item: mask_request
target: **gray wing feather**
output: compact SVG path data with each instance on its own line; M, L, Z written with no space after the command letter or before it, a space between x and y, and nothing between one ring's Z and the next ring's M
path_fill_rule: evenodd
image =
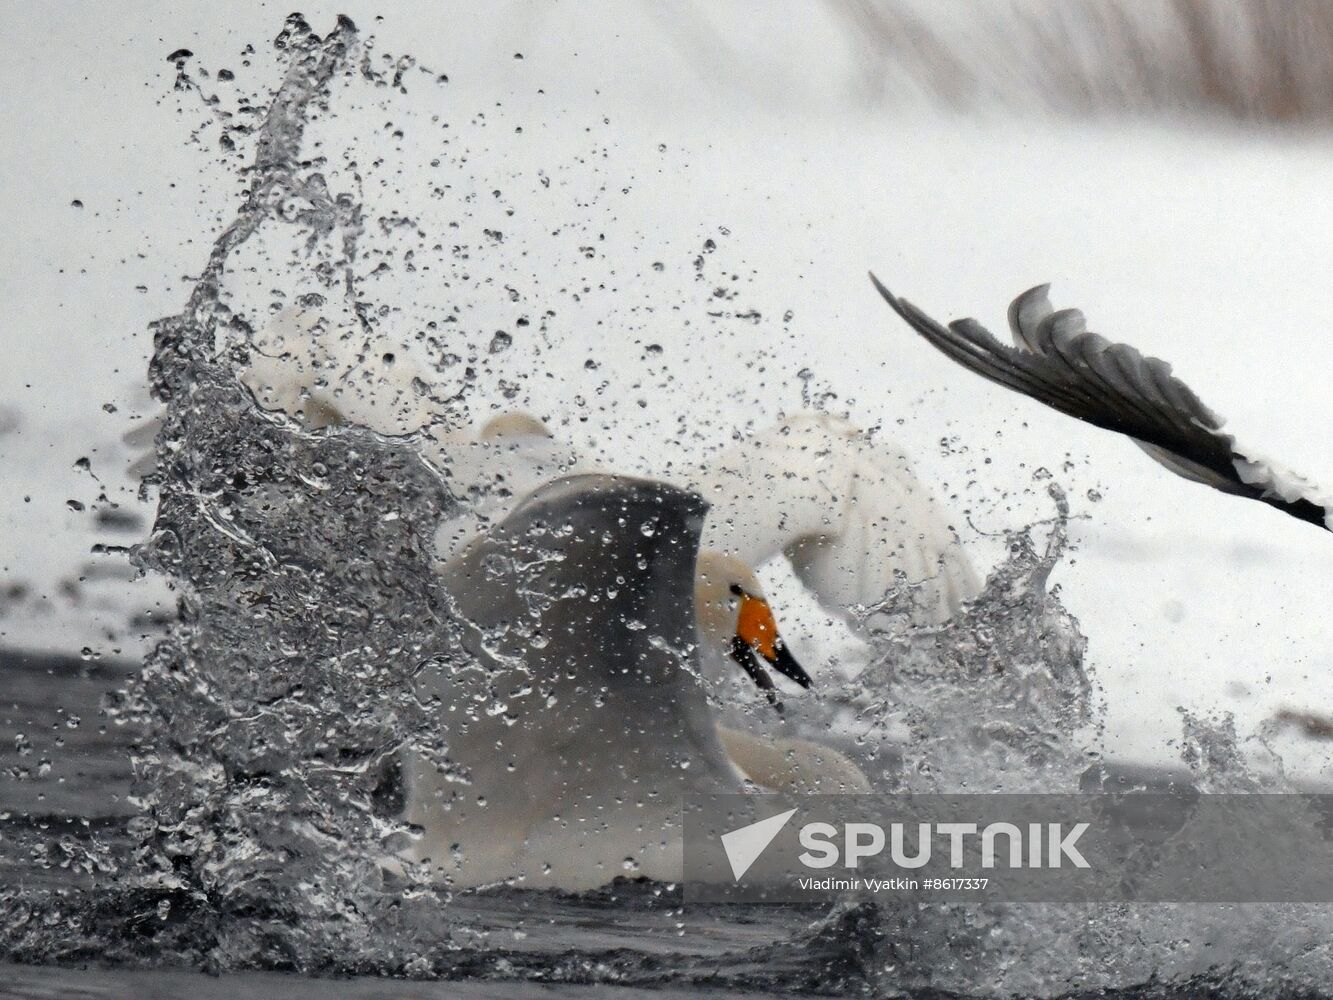
M1039 285L1019 295L1008 308L1008 320L1015 346L1005 345L974 319L955 320L945 327L910 303L896 297L871 274L872 282L894 311L938 350L979 375L1088 423L1127 435L1164 467L1187 479L1270 504L1293 516L1327 528L1330 515L1321 497L1293 496L1288 483L1300 481L1237 451L1235 439L1221 429L1224 421L1175 375L1168 363L1086 330L1085 316L1077 309L1054 310L1048 298L1049 285Z

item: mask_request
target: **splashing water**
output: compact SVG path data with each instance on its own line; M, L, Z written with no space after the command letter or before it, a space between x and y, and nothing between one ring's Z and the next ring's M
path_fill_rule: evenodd
M184 312L156 323L152 390L167 406L158 455L159 509L152 537L136 553L140 565L171 577L180 591L179 620L116 708L122 720L140 723L152 736L134 759L143 813L129 824L139 843L123 887L141 906L151 898L154 946L220 967L334 967L342 955L359 953L382 899L376 862L394 828L375 800L385 763L409 739L426 751L437 741L407 683L423 662L454 645L430 567L433 523L454 504L448 492L411 446L352 427L308 433L290 420L261 412L234 374L246 355L247 322L225 300L230 269L246 244L284 230L301 241L325 290L349 289L360 223L349 201L330 195L320 172L300 157L305 125L340 80L357 71L358 42L349 21L321 40L294 17L277 41L289 68L258 135L247 200L219 240ZM135 917L119 928L130 940L106 943L111 954L134 947L143 930ZM22 940L28 954L67 955L68 943Z
M912 763L899 774L882 773L884 784L908 792L1034 792L1072 790L1089 762L1083 747L1091 744L1096 713L1093 684L1084 661L1085 642L1076 622L1047 589L1047 578L1064 551L1068 510L1061 492L1052 490L1059 511L1041 551L1034 536L1038 526L1009 535L1007 557L988 579L980 596L957 617L935 629L903 628L912 599L910 587L891 600L898 607L866 609L900 626L876 636L874 657L850 696L865 731L906 740L912 748Z
M430 254L402 250L397 241L417 224L400 213L368 211L374 171L339 147L338 110L354 100L391 118L413 61L378 57L347 20L322 39L294 16L276 41L287 72L258 127L224 126L223 152L253 147L244 202L217 242L183 312L157 322L151 382L167 413L158 441L159 514L138 563L173 580L180 596L179 619L114 708L148 734L134 752L138 814L122 834L57 839L58 867L81 872L80 885L0 890L0 955L34 961L101 960L388 975L524 977L549 981L700 984L893 994L929 988L988 995L1098 987L1129 990L1156 977L1160 996L1202 990L1247 996L1333 988L1328 911L1306 906L876 905L850 899L825 913L776 909L692 913L686 935L675 887L626 880L585 895L512 890L455 896L406 875L387 883L378 866L399 833L387 768L404 746L445 762L448 737L410 682L427 665L466 669L455 622L431 567L436 522L459 509L447 473L421 458L420 442L349 425L317 429L261 408L235 375L250 359L265 318L298 301L346 322L319 331L351 342L361 367L338 375L336 391L356 392L380 362L396 295L386 264L419 277ZM795 704L785 725L844 749L882 791L1077 791L1098 762L1099 705L1080 630L1046 582L1063 551L1067 511L1058 492L1056 519L1011 536L1008 555L965 614L934 630L907 627L910 587L876 609L870 661L847 689ZM1241 744L1233 727L1185 713L1181 757L1201 791L1284 790L1279 759L1264 746ZM483 378L437 325L425 324L424 349L437 353L439 384L420 388L440 424L462 423ZM487 329L478 356L511 356L512 334ZM766 926L768 946L734 933L744 923ZM198 88L181 66L180 87Z

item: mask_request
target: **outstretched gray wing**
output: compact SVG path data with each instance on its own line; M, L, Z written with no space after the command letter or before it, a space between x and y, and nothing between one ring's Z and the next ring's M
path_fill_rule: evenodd
M699 538L707 506L699 495L660 482L604 475L575 475L545 484L443 566L441 578L464 625L463 645L470 657L430 664L417 678L418 696L439 705L449 767L410 752L405 757L406 818L426 831L416 850L418 857L460 858L459 884L475 884L521 874L530 885L595 886L622 872L628 858L653 878L679 877L679 833L668 835L684 794L738 791L743 783L719 739L698 666L694 594Z
M1225 492L1262 501L1300 519L1328 528L1326 507L1308 495L1308 483L1238 451L1234 437L1222 431L1223 422L1187 385L1175 377L1169 364L1087 330L1083 314L1078 309L1054 310L1047 297L1048 285L1036 286L1016 298L1008 310L1015 347L1002 343L974 319L962 319L943 326L909 302L895 296L872 274L871 281L896 313L941 352L980 375L1081 420L1129 436L1152 457L1178 475Z

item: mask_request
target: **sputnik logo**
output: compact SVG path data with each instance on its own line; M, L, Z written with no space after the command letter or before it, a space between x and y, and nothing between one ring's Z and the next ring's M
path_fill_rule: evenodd
M738 882L785 826L797 810L792 809L724 834L720 838L733 872L734 879Z

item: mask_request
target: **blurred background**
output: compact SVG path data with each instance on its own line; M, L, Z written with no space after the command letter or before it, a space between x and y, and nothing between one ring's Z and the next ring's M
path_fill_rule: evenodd
M1052 514L1044 485L1052 474L1074 500L1076 549L1054 577L1090 639L1089 654L1108 700L1106 745L1133 759L1171 760L1180 710L1234 712L1241 730L1280 743L1289 768L1328 781L1333 636L1326 609L1333 543L1310 527L1170 478L1129 445L983 383L936 355L888 313L865 279L867 269L942 320L971 314L999 332L1009 299L1031 285L1052 280L1055 305L1083 307L1093 329L1166 358L1241 437L1316 479L1333 484L1333 426L1326 414L1333 216L1333 5L1321 0L1198 0L929 3L924 0L829 0L800 4L618 1L597 3L306 4L304 14L319 32L347 13L384 58L448 83L407 96L416 123L438 114L453 125L467 171L443 185L449 193L533 190L507 228L506 259L447 292L471 302L463 326L483 344L511 322L499 289L516 275L553 291L544 341L519 339L478 388L473 415L519 405L628 465L727 446L734 434L815 405L899 439L935 488L961 512L959 530L987 565L999 556L1003 533ZM38 7L9 25L0 124L11 139L0 159L7 222L0 243L4 359L0 376L0 669L85 674L89 703L135 663L173 608L162 582L136 579L125 550L149 530L153 504L126 469L140 451L121 439L153 406L143 387L153 319L178 311L218 229L230 219L245 179L228 157L218 101L240 122L281 73L269 45L288 9L245 1L218 8L138 1ZM0 741L50 728L59 706L0 702ZM837 643L810 614L793 636L807 662L827 660ZM367 142L410 165L429 161L379 120ZM182 61L200 87L180 83ZM540 177L558 180L541 202Z

